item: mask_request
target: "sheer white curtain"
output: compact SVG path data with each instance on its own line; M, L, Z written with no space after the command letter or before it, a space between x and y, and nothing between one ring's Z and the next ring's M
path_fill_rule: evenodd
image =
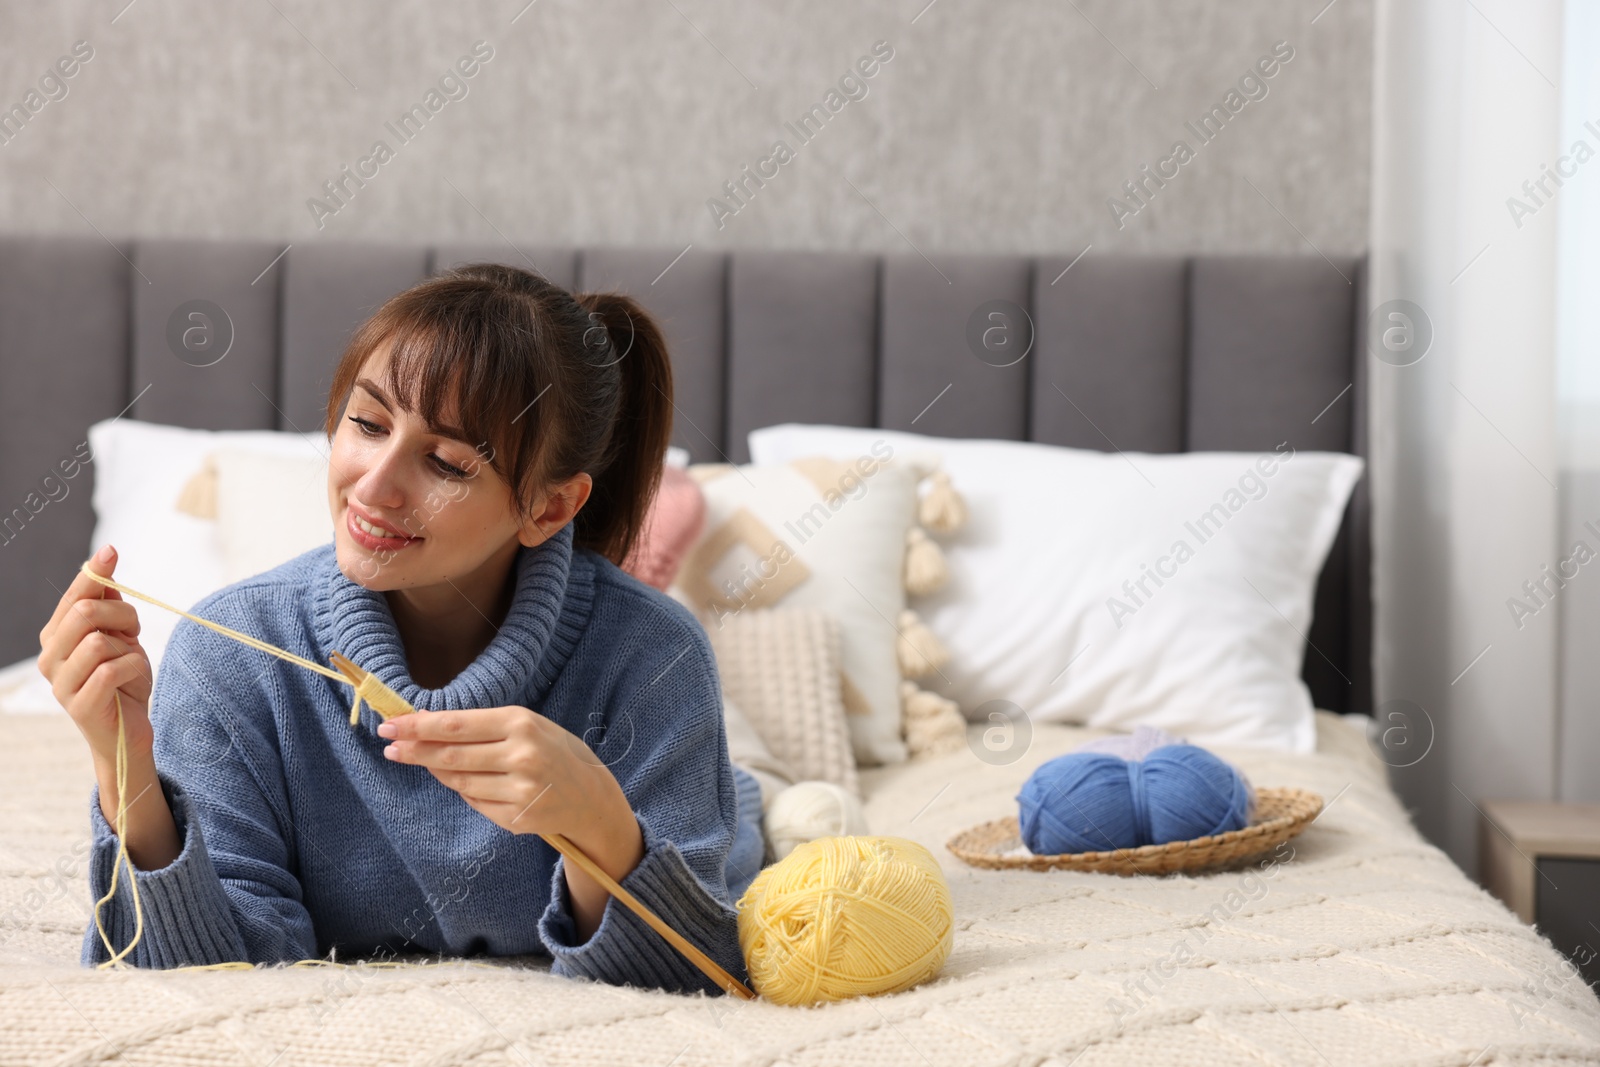
M1411 731L1413 749L1388 752L1395 784L1425 832L1470 873L1476 873L1477 804L1494 797L1548 799L1555 795L1559 722L1556 610L1515 619L1507 603L1555 562L1559 515L1556 380L1558 207L1570 191L1555 188L1526 214L1507 205L1557 161L1561 131L1561 0L1378 0L1374 73L1374 160L1369 305L1380 318L1394 300L1419 309L1415 329L1432 331L1427 352L1386 350L1376 331L1370 373L1378 719Z
M1558 587L1560 635L1559 799L1600 803L1600 457L1600 69L1594 58L1600 51L1600 1L1568 0L1565 15L1561 127L1556 164L1572 177L1564 179L1558 195L1558 391L1560 410L1562 517L1558 551L1564 584Z

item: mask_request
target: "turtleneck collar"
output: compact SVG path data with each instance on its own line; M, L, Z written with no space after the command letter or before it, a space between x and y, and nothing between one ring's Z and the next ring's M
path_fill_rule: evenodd
M338 567L336 553L330 543L314 599L314 624L326 652L339 651L385 683L419 710L454 710L526 704L540 699L569 657L587 621L593 593L592 565L585 552L573 550L573 525L569 523L537 547L520 546L512 564L517 581L510 609L488 645L473 662L442 688L426 689L413 682L406 664L403 643L385 595L349 579ZM378 716L363 704L361 715L375 727Z

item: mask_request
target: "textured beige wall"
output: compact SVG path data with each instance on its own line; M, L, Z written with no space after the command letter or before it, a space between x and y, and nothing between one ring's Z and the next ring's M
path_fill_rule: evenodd
M0 231L325 239L480 239L554 243L820 247L1047 252L1197 250L1343 252L1364 249L1368 200L1372 0L1179 0L1175 2L922 0L761 3L714 0L503 0L497 3L313 3L303 0L61 2L0 10L0 108L20 104L80 38L94 51L76 73L0 149ZM1184 122L1197 120L1281 40L1294 52L1213 141L1203 145ZM825 96L879 40L894 52L806 145L784 126ZM389 128L481 40L492 53L405 144ZM1137 213L1114 222L1108 200L1184 139L1195 153ZM735 214L708 208L726 182L769 157L781 138L794 154ZM341 207L321 187L370 154L381 139L393 153ZM339 210L317 219L306 202L316 196Z

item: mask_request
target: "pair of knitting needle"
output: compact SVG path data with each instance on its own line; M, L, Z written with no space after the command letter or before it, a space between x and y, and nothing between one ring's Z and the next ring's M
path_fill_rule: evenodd
M674 929L617 882L564 835L558 833L544 834L540 837L558 851L568 862L576 865L671 944L727 993L748 1000L756 999L755 994ZM368 703L384 719L416 711L404 699L341 653L333 652L329 659L357 688L369 694Z

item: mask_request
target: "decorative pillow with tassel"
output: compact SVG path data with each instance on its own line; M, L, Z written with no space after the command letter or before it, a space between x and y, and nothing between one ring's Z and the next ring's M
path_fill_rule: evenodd
M900 617L897 657L903 678L900 689L903 736L911 759L957 750L966 743L966 721L957 702L918 686L912 679L935 675L934 682L943 681L941 668L949 661L950 652L912 610L907 608ZM919 597L939 592L950 576L942 550L929 534L946 535L957 531L966 523L967 506L934 456L908 459L907 463L927 488L918 501L917 524L907 529L904 583L908 596Z
M828 612L838 623L842 639L840 686L856 762L864 767L947 751L965 743L965 723L957 704L909 680L937 674L950 655L905 600L937 592L949 578L944 554L934 537L955 531L966 521L966 505L936 461L900 458L884 443L849 461L810 456L769 467L716 464L691 467L707 499L708 519L670 592L697 613L713 636L727 619L749 609L814 607Z
M727 619L754 608L819 608L835 618L841 638L840 685L854 759L861 766L895 763L906 759L899 686L909 531L916 523L918 477L914 470L892 461L892 450L884 445L849 460L805 458L772 467L702 464L689 467L707 499L704 529L685 559L669 592L693 608L713 638ZM938 568L923 552L914 570L923 578ZM935 651L917 640L913 629L912 644L924 654Z

